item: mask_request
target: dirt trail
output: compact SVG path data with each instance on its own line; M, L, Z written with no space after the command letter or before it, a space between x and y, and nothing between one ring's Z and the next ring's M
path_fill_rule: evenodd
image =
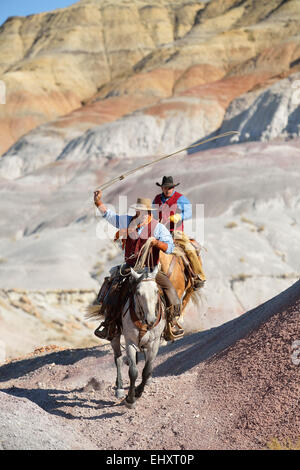
M295 347L300 339L300 281L276 297L236 319L210 330L189 335L175 343L161 347L157 360L153 380L138 403L135 410L128 410L114 395L115 367L109 344L91 348L37 353L28 358L3 365L0 369L1 390L8 399L27 398L47 413L56 416L67 429L71 428L84 437L84 446L88 445L86 441L100 449L262 449L275 438L282 442L289 438L294 443L300 436L299 391L300 365ZM0 427L0 440L4 448L15 448L16 438L11 437L9 442ZM125 387L128 387L127 368L124 364ZM0 404L0 416L3 423L4 411ZM140 372L144 363L142 359L139 366ZM17 419L15 433L18 437Z

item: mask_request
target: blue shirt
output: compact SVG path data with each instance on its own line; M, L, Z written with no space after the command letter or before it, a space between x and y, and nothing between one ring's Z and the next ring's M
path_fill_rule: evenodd
M187 220L191 218L192 216L192 205L190 201L183 195L177 200L177 205L179 209L181 212L181 220ZM175 192L175 190L174 190L170 197L166 198L163 192L161 195L161 199L163 204L173 196ZM153 199L153 203L154 205L154 201Z
M109 209L102 215L108 222L114 226L119 229L127 229L133 217L134 216L128 215L119 215ZM174 242L172 236L169 231L165 226L160 223L158 223L155 228L153 234L156 239L168 244L168 248L165 253L169 254L173 252L174 246ZM137 230L139 235L144 227L141 227Z

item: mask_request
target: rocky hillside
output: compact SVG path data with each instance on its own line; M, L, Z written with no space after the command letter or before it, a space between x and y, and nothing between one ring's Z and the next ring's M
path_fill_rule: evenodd
M7 104L1 105L0 130L3 155L0 159L0 215L2 223L0 239L0 317L2 357L12 358L50 343L63 347L94 346L92 327L83 321L84 308L92 300L109 268L122 261L123 254L112 241L115 230L107 227L93 208L92 191L102 183L156 157L176 150L227 130L239 130L239 136L217 141L187 154L182 154L140 172L105 191L105 201L124 213L134 200L141 194L152 198L158 189L155 184L165 174L172 174L181 184L179 188L194 204L193 224L186 224L186 230L203 244L203 257L207 283L202 292L200 310L192 304L184 320L187 331L212 328L240 315L288 287L299 278L300 268L297 247L300 241L299 196L300 156L299 152L300 84L300 10L298 1L218 0L203 2L124 0L83 0L70 7L36 15L8 19L0 30L0 62L1 78L7 86Z
M264 2L257 0L213 0L209 2L168 0L125 0L81 0L70 7L36 15L9 18L0 28L0 71L7 88L6 105L1 107L0 127L2 152L33 128L50 121L51 125L45 127L43 133L51 137L55 133L62 142L59 149L68 141L86 130L146 107L145 118L147 126L155 117L157 121L158 143L154 135L154 151L163 150L158 146L164 128L170 127L167 122L181 112L187 121L195 120L198 124L185 126L175 139L176 131L164 137L168 147L191 141L217 129L221 125L226 108L234 98L255 88L261 88L298 70L300 54L299 41L299 5L297 0L271 0ZM144 152L153 151L146 145Z

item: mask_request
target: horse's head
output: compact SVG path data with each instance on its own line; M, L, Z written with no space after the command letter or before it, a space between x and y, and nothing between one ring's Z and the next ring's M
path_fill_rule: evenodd
M132 283L135 301L135 309L138 316L142 319L149 325L151 325L155 323L157 312L158 314L158 303L159 299L158 295L159 291L155 278L159 268L155 268L151 273L146 267L142 272L138 273L131 268L131 283Z

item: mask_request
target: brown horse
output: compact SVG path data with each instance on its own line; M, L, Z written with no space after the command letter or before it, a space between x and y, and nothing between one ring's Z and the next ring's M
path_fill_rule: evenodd
M190 262L184 249L175 241L175 247L172 254L167 254L160 250L159 263L159 269L165 274L166 274L173 285L181 302L181 316L182 316L186 307L191 299L196 305L199 305L199 299L195 292L193 284L194 284L193 279L194 274ZM141 269L145 266L149 266L149 261L151 258L151 239L148 239L141 251L137 262L135 268ZM197 248L197 243L194 239L190 241L194 247L196 253L200 261L200 256ZM173 336L170 327L168 330L172 340L176 338Z
M177 246L173 254L167 254L161 251L159 260L160 262L160 268L169 278L173 285L182 304L181 315L183 315L185 309L188 303L192 299L195 303L198 300L196 296L194 291L189 269L189 263L183 251Z

